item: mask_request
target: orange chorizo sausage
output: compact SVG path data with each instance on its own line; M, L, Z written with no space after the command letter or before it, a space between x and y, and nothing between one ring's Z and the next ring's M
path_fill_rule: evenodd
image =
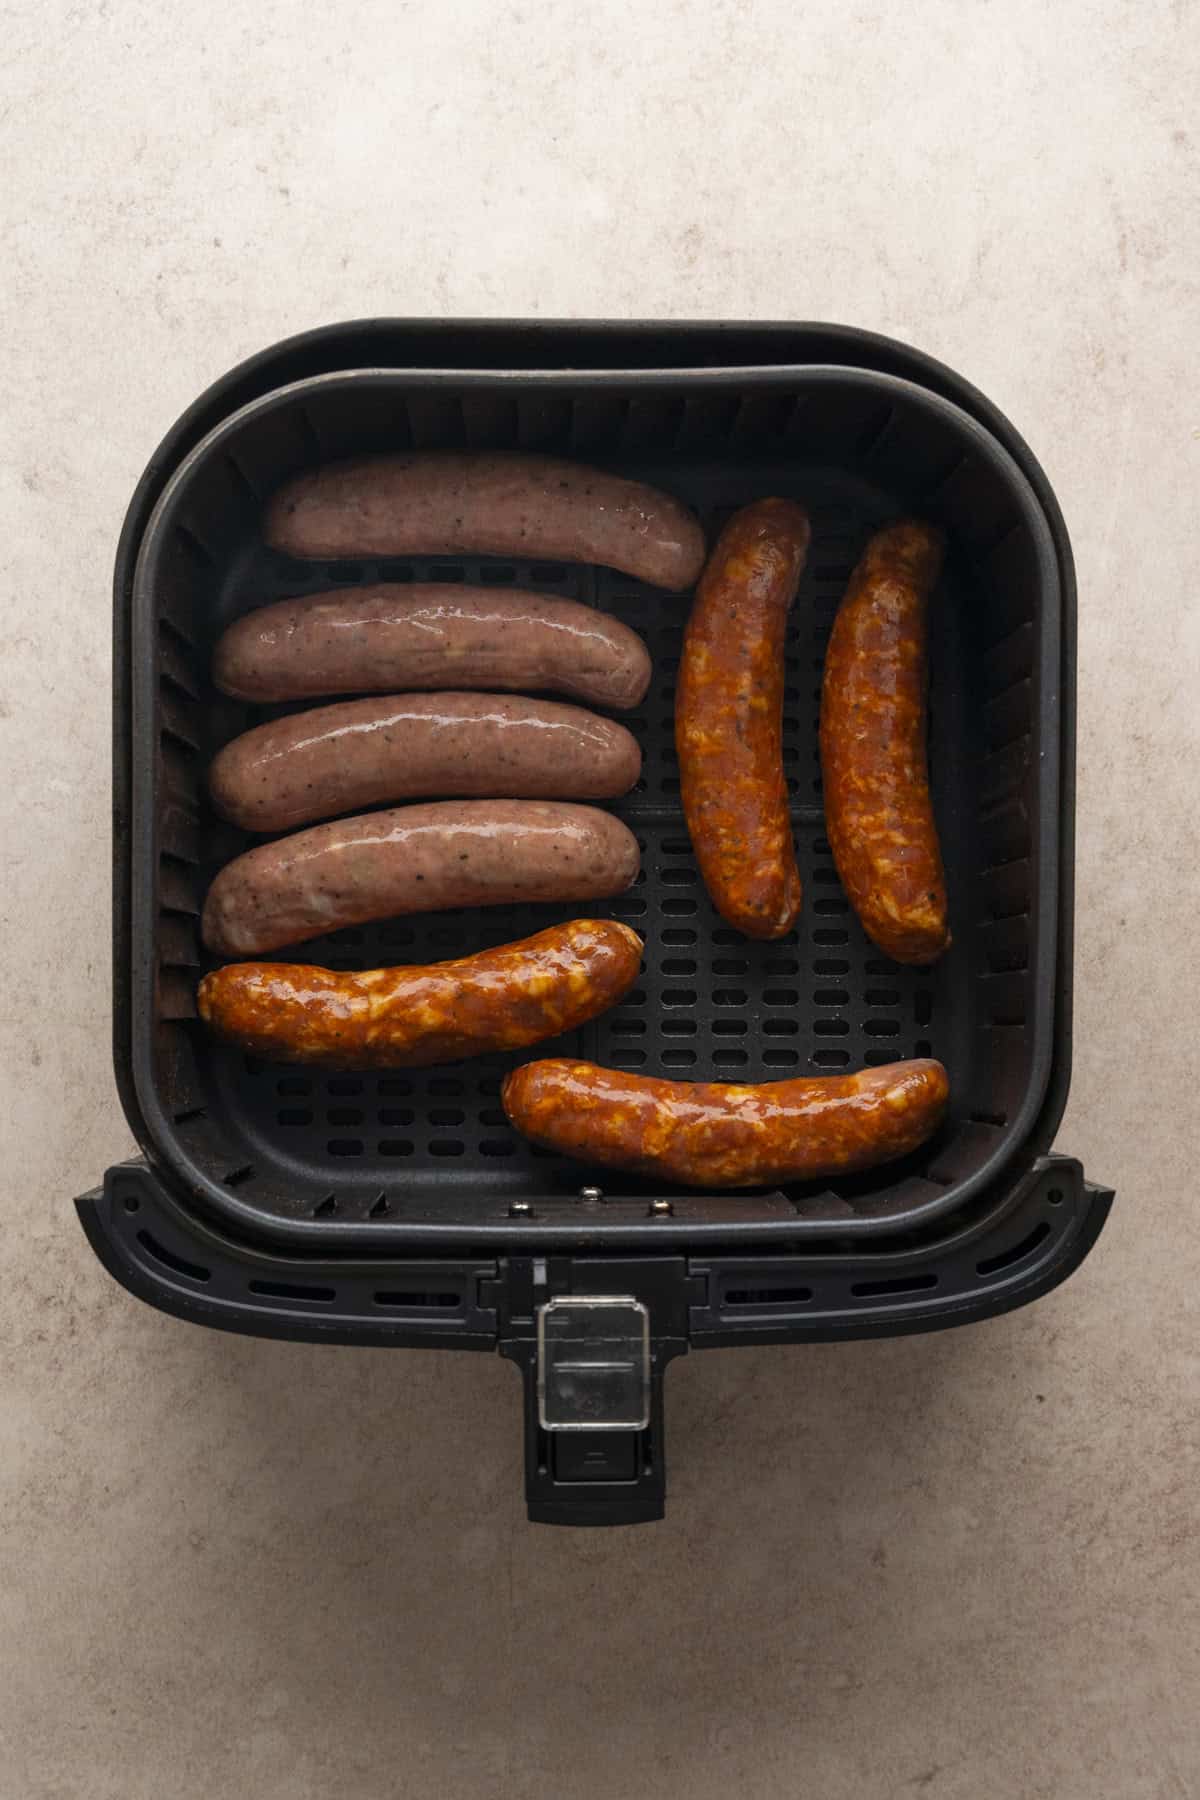
M827 833L842 884L869 938L900 963L928 964L941 955L950 942L944 872L927 777L927 604L943 563L944 540L937 528L909 519L874 534L857 565L835 619L825 662L820 721L820 744Z
M686 630L677 686L676 731L683 808L698 864L709 893L720 915L750 938L773 939L787 934L801 909L801 883L795 857L782 759L783 649L788 613L795 597L810 538L809 520L801 507L785 499L764 499L741 510L726 524L704 570Z
M218 1036L268 1060L362 1069L435 1065L493 1051L519 1049L585 1023L620 1000L638 976L643 945L635 932L618 922L578 919L501 947L442 963L343 973L306 965L254 962L227 965L203 977L198 992L199 1015Z
M680 1082L639 1076L566 1059L546 1059L527 1064L510 1073L502 1086L502 1103L512 1124L533 1141L576 1159L696 1187L728 1189L800 1181L868 1168L914 1150L932 1134L944 1114L949 1082L942 1063L929 1059L900 1062L843 1076L793 1079L757 1085Z

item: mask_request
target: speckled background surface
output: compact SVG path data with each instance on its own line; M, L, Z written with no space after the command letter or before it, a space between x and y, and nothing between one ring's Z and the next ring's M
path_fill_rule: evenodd
M1200 309L1200 10L1189 0L975 0L970 4L765 0L300 5L21 1L4 9L0 468L0 719L4 1234L0 1426L0 1795L5 1800L381 1800L385 1796L898 1800L1183 1800L1200 1792L1197 1468L1196 956L1200 423L1194 344ZM845 1347L694 1355L669 1375L672 1499L666 1525L612 1535L539 1531L522 1517L515 1373L494 1359L307 1348L213 1336L136 1305L101 1271L76 1226L70 1198L131 1148L109 1073L109 567L126 498L159 436L197 392L236 360L284 334L340 316L387 314L829 317L904 336L959 368L1010 413L1044 462L1073 530L1081 590L1077 1054L1062 1143L1120 1194L1101 1247L1072 1282L1032 1309L956 1334Z

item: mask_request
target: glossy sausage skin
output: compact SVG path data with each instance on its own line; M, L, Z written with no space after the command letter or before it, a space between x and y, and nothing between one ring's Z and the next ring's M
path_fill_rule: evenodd
M787 934L801 909L801 883L795 857L782 761L782 723L785 631L808 549L810 526L802 507L783 499L765 499L740 510L726 525L704 570L686 630L677 686L676 733L683 807L696 858L713 903L722 917L750 938L773 939Z
M603 564L657 586L678 591L692 585L704 560L704 539L698 520L680 501L647 486L573 462L545 456L497 452L426 452L334 462L291 481L276 494L266 514L265 537L273 547L300 559L447 554L477 554Z
M254 962L227 965L203 977L198 992L199 1015L217 1035L262 1058L348 1069L429 1066L484 1053L522 1048L583 1024L615 1004L635 982L643 946L636 933L618 922L579 919L502 947L435 964L344 973L304 965Z
M469 800L399 807L318 826L249 850L221 869L208 891L202 918L202 935L209 949L221 956L254 956L331 931L376 919L451 908L602 898L620 893L634 882L640 861L637 841L626 826L606 812L588 806L521 800Z
M217 811L246 831L285 831L314 820L405 799L432 796L503 796L515 798L612 798L628 792L640 775L641 753L633 734L614 721L576 707L519 696L440 692L351 701L290 715L245 732L221 750L210 767L209 786Z
M651 670L650 656L638 635L614 618L578 602L507 589L413 583L333 590L271 604L239 618L218 640L212 672L218 689L239 699L274 702L353 693L445 688L561 692L579 700L620 710L635 707L647 691Z
M842 884L867 934L889 956L900 963L927 964L938 958L950 943L944 873L929 788L926 744L927 608L945 553L941 532L911 519L877 532L869 541L836 614L825 662L820 721L820 741L827 834Z
M564 1059L533 1061L509 1074L502 1087L502 1103L512 1124L531 1140L584 1163L597 1164L696 1187L728 1189L794 1182L869 1168L914 1150L932 1134L944 1114L948 1095L947 1073L937 1060L916 1060L872 1068L847 1076L795 1079L758 1085L680 1082L639 1076Z

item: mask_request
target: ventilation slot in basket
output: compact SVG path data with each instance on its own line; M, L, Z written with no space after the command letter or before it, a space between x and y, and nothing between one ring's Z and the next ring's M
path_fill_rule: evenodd
M374 1294L375 1303L382 1307L402 1308L409 1310L450 1310L461 1306L462 1295L452 1291L427 1291L381 1290Z
M256 1279L249 1282L249 1291L258 1296L312 1302L331 1302L336 1299L336 1290L330 1287L298 1284Z
M151 1232L143 1228L137 1232L138 1241L161 1265L173 1273L198 1282L208 1282L211 1278L211 1270L182 1257L162 1244Z
M1051 1228L1047 1220L1041 1220L1026 1237L1013 1247L978 1262L976 1266L977 1274L981 1277L992 1276L1014 1266L1031 1255L1050 1234Z
M938 1286L938 1276L933 1272L864 1281L851 1284L850 1292L857 1298L871 1298L893 1296L930 1290Z
M811 1301L814 1292L811 1288L802 1286L765 1286L733 1289L727 1290L724 1296L725 1305L732 1307L757 1307L767 1305L799 1304Z

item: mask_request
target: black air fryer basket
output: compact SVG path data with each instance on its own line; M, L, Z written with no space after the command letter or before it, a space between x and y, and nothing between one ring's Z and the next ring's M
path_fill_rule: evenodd
M616 1524L661 1516L664 1490L662 1368L689 1347L812 1340L934 1329L1018 1306L1066 1277L1095 1242L1112 1198L1050 1147L1066 1098L1070 1063L1075 589L1067 532L1042 472L1006 420L955 375L900 345L842 328L774 326L436 325L382 321L315 332L246 363L211 390L170 433L133 497L118 555L115 590L114 1010L116 1079L143 1157L113 1169L79 1209L96 1252L125 1286L165 1310L226 1329L325 1341L501 1350L524 1372L529 1514L546 1521ZM642 876L625 897L585 909L629 921L646 939L641 982L612 1013L550 1045L446 1068L345 1075L266 1064L212 1043L196 1019L200 909L208 880L247 841L208 809L203 776L214 750L265 714L216 694L207 674L214 637L237 614L284 595L381 579L508 583L574 597L622 617L648 641L656 676L632 727L646 753L642 781L618 808L642 844ZM805 899L799 927L784 941L754 944L724 926L703 892L682 819L673 742L673 686L688 601L597 568L451 557L300 565L261 546L263 499L296 470L342 455L409 447L529 448L576 456L661 485L695 505L711 535L733 508L770 492L803 499L815 533L787 648L785 757ZM951 1112L936 1139L906 1161L840 1180L757 1194L695 1194L573 1164L520 1140L500 1110L499 1083L512 1061L557 1053L681 1078L763 1080L936 1054L951 1072ZM824 836L815 725L823 650L836 605L867 532L904 510L945 524L952 548L932 612L930 762L951 900L952 950L931 971L894 965L867 941L841 890ZM433 914L343 931L304 947L304 959L343 968L438 960L513 938L579 911L578 905Z

